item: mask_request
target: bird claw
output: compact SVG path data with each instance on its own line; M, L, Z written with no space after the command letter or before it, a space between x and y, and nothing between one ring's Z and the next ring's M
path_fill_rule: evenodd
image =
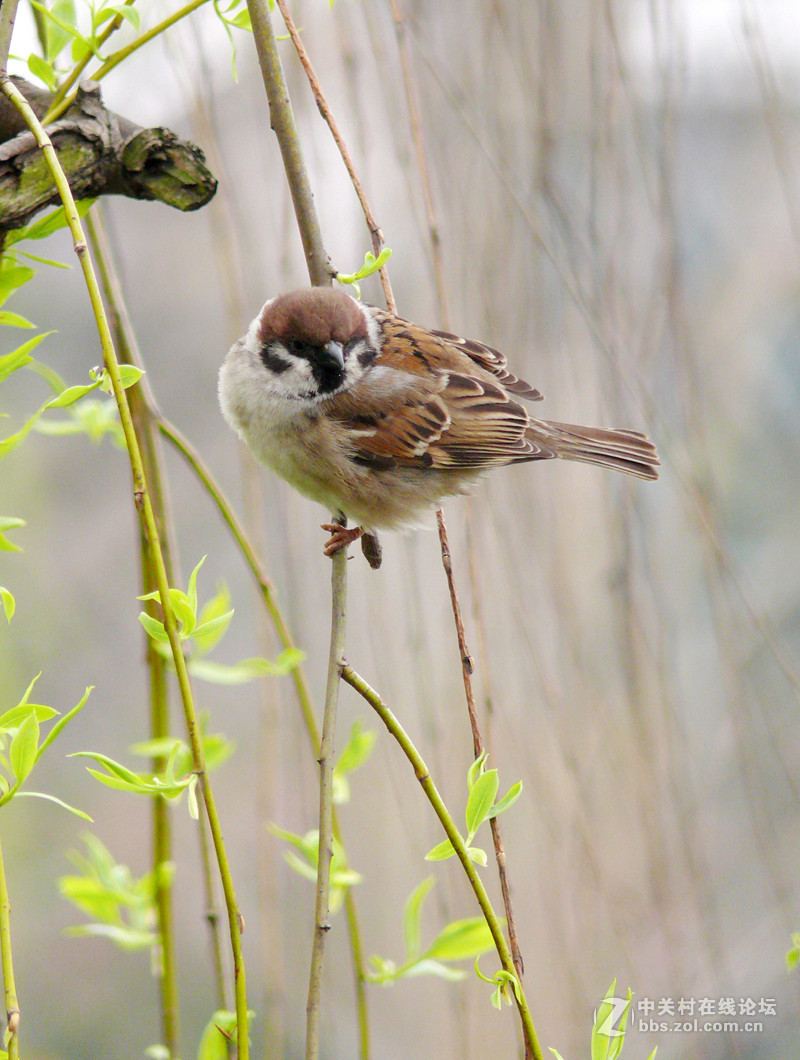
M322 529L330 533L331 536L325 544L323 550L326 556L331 557L343 548L345 549L353 542L362 536L364 530L359 526L349 528L338 523L329 523L327 524L322 524Z

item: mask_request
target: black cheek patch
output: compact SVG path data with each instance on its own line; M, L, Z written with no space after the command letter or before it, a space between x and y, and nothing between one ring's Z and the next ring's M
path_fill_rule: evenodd
M270 371L277 375L282 374L290 368L290 364L274 352L271 346L263 345L261 351L260 356L265 367Z

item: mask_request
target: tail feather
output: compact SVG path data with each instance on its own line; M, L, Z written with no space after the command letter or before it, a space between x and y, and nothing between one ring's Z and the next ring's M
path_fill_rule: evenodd
M534 442L558 457L609 468L647 479L657 479L659 462L655 447L645 434L629 430L588 427L551 421L532 420L525 434Z

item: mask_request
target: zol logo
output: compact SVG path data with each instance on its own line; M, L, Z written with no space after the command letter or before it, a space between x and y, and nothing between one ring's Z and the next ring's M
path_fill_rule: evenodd
M601 1034L611 1038L616 1038L625 1035L625 1024L628 1014L630 1003L630 998L606 997L601 1008L601 1021L598 1025L598 1015L595 1011L594 1020L597 1034Z

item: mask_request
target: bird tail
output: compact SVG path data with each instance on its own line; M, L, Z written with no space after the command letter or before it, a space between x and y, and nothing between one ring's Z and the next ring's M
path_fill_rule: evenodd
M657 479L659 462L655 447L645 434L629 430L588 427L551 421L532 420L525 435L540 448L551 451L548 455L609 468L647 479Z

